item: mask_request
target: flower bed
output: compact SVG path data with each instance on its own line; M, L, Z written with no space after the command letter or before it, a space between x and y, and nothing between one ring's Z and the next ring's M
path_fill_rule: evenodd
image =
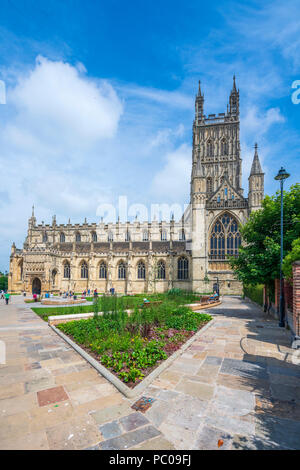
M93 318L68 322L57 325L57 328L68 336L130 387L134 387L138 383L161 363L177 350L192 336L207 323L211 320L211 316L194 312L185 306L179 306L173 301L165 301L160 304L146 309L135 308L130 316L123 308L116 310L104 311L103 316L98 316L96 310Z
M188 292L187 293L174 289L166 293L156 294L140 294L136 295L119 297L115 296L106 296L104 295L93 300L93 305L63 306L52 307L51 309L44 307L33 307L32 310L41 317L44 321L48 321L48 316L60 315L64 315L88 313L96 311L109 312L116 312L125 309L133 309L142 305L145 297L152 303L155 302L171 302L175 305L182 305L188 303L198 302L201 295Z

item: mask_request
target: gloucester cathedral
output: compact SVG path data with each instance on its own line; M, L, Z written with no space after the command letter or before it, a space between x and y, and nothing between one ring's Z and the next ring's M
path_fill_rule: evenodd
M228 262L228 256L236 256L242 242L238 226L245 223L251 211L259 210L264 194L264 175L259 160L256 143L249 180L248 197L244 197L242 186L242 161L240 149L239 94L234 78L226 113L204 115L204 97L200 85L195 100L195 116L193 124L193 142L190 189L190 204L180 220L141 222L137 220L131 222L101 223L58 224L54 215L51 224L38 224L33 211L28 221L27 235L22 249L18 249L13 242L10 259L9 290L13 292L25 291L29 293L60 292L71 290L77 292L97 288L99 293L109 292L112 287L118 293L162 292L174 288L203 292L209 292L218 278L221 294L241 294L241 284L235 277Z

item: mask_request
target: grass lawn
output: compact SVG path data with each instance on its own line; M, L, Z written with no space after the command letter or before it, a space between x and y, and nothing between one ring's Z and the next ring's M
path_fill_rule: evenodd
M32 307L31 309L44 320L47 321L49 316L58 315L64 315L80 313L88 313L93 312L93 306L91 305L78 305L80 306L75 305L77 306L57 307Z
M182 304L191 302L191 295L176 295L158 294L153 296L148 296L149 300L162 301L146 308L139 308L140 298L137 305L133 306L133 310L130 316L125 310L129 306L126 297L102 297L94 306L94 318L79 320L57 325L59 329L71 338L129 386L133 387L138 383L163 361L174 352L209 321L212 317L206 314L194 312ZM102 316L97 315L101 308Z

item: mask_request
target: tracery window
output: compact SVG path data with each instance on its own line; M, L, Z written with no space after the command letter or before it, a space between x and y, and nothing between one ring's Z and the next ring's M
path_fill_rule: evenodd
M224 155L228 155L228 142L227 144L226 139L223 139L221 143L221 154Z
M167 240L167 234L166 230L161 230L161 240L163 241Z
M47 242L48 241L48 237L46 232L44 233L43 234L43 242Z
M208 193L212 193L213 191L213 185L212 178L210 177L208 177L206 181L207 191Z
M93 242L97 242L97 233L96 232L92 232L92 240Z
M81 278L83 279L87 279L88 277L88 266L86 262L84 260L81 264Z
M76 235L76 242L81 242L81 236L79 232L77 232Z
M108 234L108 241L113 241L113 234L111 230Z
M99 268L99 278L102 279L106 279L107 277L107 267L105 262L101 262Z
M125 240L126 242L130 241L130 232L128 231L126 231L125 236Z
M64 278L70 279L70 263L66 261L64 264Z
M144 231L143 232L143 241L148 241L149 237L148 235L148 231L146 230Z
M212 157L214 154L213 143L210 139L207 144L207 156Z
M122 261L121 261L118 266L118 278L121 279L126 279L126 267L124 262Z
M188 263L188 259L184 257L180 257L178 260L178 279L180 280L184 280L188 279L188 267L189 269Z
M210 241L210 255L209 255L211 259L225 259L229 256L237 256L238 254L239 247L241 244L241 236L238 229L238 223L234 216L226 212L219 217L214 224L211 232Z
M145 266L144 262L140 261L138 264L138 268L137 272L138 276L137 275L138 279L145 279L146 276L145 275L146 273Z
M166 272L164 260L163 262L162 260L158 262L157 269L157 278L160 279L165 279L166 277Z
M65 241L65 234L64 233L60 233L60 243L64 243Z

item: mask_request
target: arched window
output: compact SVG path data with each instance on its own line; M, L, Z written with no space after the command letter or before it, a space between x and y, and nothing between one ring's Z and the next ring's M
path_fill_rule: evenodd
M46 232L44 232L43 235L43 242L47 242L48 241L48 237Z
M108 236L108 241L113 241L113 232L111 231L109 231Z
M213 157L214 154L213 143L210 139L207 144L207 156L212 157Z
M76 235L76 242L81 242L81 236L79 232L77 232Z
M125 234L125 240L126 242L130 241L130 232L127 230Z
M158 262L157 269L157 278L160 279L165 279L166 277L166 272L164 260L163 262L162 260Z
M161 240L163 241L167 240L167 234L166 230L161 230Z
M148 231L146 230L144 230L143 233L143 241L148 241L149 237L148 235Z
M118 278L121 279L126 279L126 267L124 262L122 261L121 261L118 266Z
M64 243L65 241L65 234L64 233L60 233L60 243Z
M99 278L102 279L106 279L107 277L107 267L105 262L101 262L99 268Z
M87 279L88 277L88 266L86 262L84 260L81 264L81 278L83 279Z
M180 257L178 260L178 279L180 280L184 280L188 279L188 259L184 257Z
M239 247L241 244L241 236L238 229L238 223L234 216L226 212L219 217L216 221L212 228L210 239L210 255L209 255L211 259L225 259L229 256L237 256L238 254Z
M57 271L55 268L52 272L52 285L54 286L56 282L56 279Z
M181 229L179 233L179 239L180 241L184 241L185 239L185 234L184 229Z
M69 262L66 261L64 264L64 278L70 279L70 266Z
M226 139L223 139L221 142L221 154L224 155L228 155L228 145Z
M97 242L97 233L96 232L92 232L91 237L93 242Z
M144 262L140 261L138 264L137 275L138 279L145 279L146 275L145 265Z
M210 177L208 177L206 181L207 192L210 193L214 192L213 191L213 185L212 178Z

